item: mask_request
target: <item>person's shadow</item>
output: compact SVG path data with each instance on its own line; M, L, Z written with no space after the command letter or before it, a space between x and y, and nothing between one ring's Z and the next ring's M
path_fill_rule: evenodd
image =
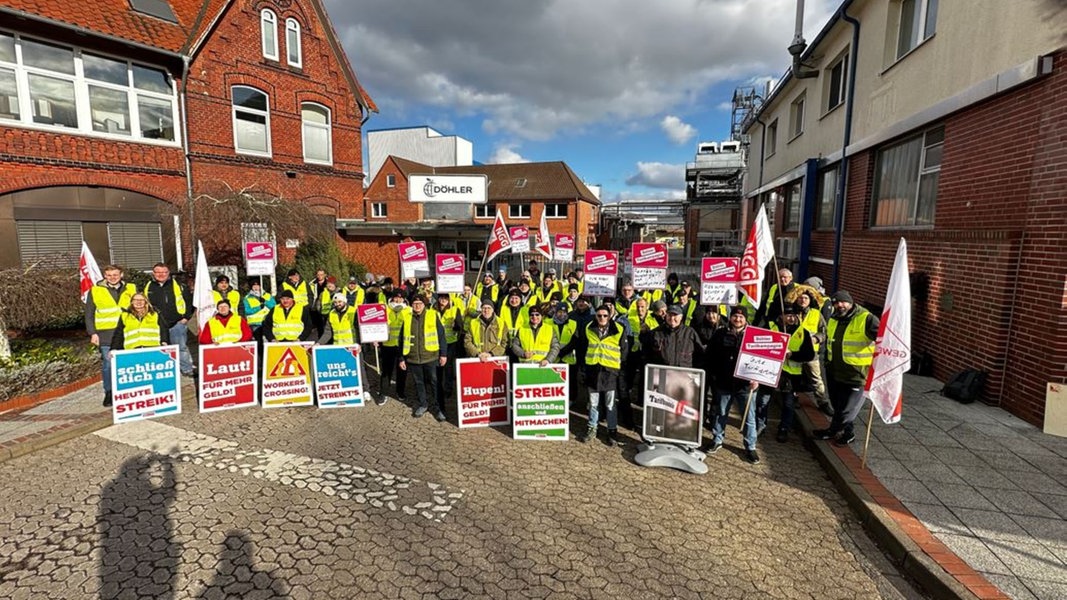
M275 578L272 573L257 569L254 564L254 547L248 532L235 529L228 532L221 553L215 575L197 597L204 600L227 599L242 599L254 590L268 590L273 594L273 598L289 599L289 587L283 580Z
M102 541L102 550L99 568L101 583L100 598L150 598L167 600L175 597L181 548L175 541L170 511L176 497L174 465L169 457L148 454L131 457L122 466L116 477L103 487L97 522Z

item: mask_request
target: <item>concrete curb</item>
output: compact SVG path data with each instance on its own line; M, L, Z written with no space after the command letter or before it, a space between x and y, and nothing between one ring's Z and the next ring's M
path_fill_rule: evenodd
M76 425L64 424L42 432L32 439L21 443L6 447L0 447L0 463L50 447L110 426L113 421L111 415L107 414Z
M827 471L829 476L871 536L897 566L914 579L922 589L936 599L957 600L975 600L991 598L1008 598L1001 591L975 572L939 542L928 543L934 537L900 502L886 490L869 471L862 473L846 464L829 443L813 440L812 431L817 428L812 419L817 410L806 405L797 411L797 416L805 437L805 444ZM907 529L898 521L903 514L915 523L906 523ZM922 546L938 550L933 557ZM868 489L872 487L879 490L874 496ZM959 577L965 578L969 585L962 582ZM897 518L890 514L890 510L897 514Z

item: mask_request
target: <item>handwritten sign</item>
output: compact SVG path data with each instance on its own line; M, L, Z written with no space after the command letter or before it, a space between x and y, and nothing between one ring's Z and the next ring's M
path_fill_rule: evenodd
M584 256L584 269L585 273L584 280L584 294L592 296L614 296L616 292L616 287L619 265L617 252L612 251L588 250Z
M436 288L438 293L462 293L464 288L465 258L464 254L437 254L435 258L436 266Z
M667 283L668 258L667 245L663 243L633 243L632 248L632 276L634 287L639 290L662 289L666 287Z
M357 307L357 320L361 343L382 342L387 341L389 336L388 327L388 315L386 306L382 304L365 304Z
M701 305L738 305L738 293L737 284L741 261L737 258L725 258L707 257L702 259L700 301Z
M745 331L735 369L734 376L738 378L756 382L773 387L777 387L786 353L790 335L788 334L751 326L747 326Z
M427 246L425 242L402 242L398 244L398 249L401 267L402 277L407 278L429 276L429 262Z
M554 238L553 259L560 261L574 261L575 237L570 234L556 234Z
M516 226L508 228L512 243L511 248L511 253L525 253L530 252L530 240L528 227L523 226Z

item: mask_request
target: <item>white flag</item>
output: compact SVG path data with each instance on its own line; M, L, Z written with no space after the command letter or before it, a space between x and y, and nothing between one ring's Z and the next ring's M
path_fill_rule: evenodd
M754 306L760 306L762 294L762 282L767 264L771 262L774 256L773 234L770 228L766 214L765 207L761 206L749 235L748 241L741 259L738 285L740 289L751 301Z
M891 425L901 419L903 375L911 367L911 297L906 242L901 238L889 284L876 342L875 353L865 386L865 395L870 398L884 422Z
M81 301L85 303L93 285L102 280L103 277L97 263L85 241L83 241L79 263L80 281Z
M537 242L534 248L534 250L542 255L548 260L552 260L551 237L548 228L546 217L546 212L544 209L542 212Z
M213 288L202 243L198 241L198 254L195 277L195 288L193 294L193 304L197 309L197 323L199 328L203 328L215 313L215 303L213 295Z

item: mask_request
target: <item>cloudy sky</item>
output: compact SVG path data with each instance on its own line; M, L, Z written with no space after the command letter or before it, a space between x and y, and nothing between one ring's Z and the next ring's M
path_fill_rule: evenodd
M474 142L474 160L485 163L565 160L586 182L603 186L603 199L684 197L684 164L693 160L697 141L728 139L730 126L730 100L735 87L779 77L787 68L797 0L343 0L326 0L327 7L359 79L382 111L366 124L366 130L428 125L445 134L455 134ZM807 0L804 34L810 42L840 0Z

